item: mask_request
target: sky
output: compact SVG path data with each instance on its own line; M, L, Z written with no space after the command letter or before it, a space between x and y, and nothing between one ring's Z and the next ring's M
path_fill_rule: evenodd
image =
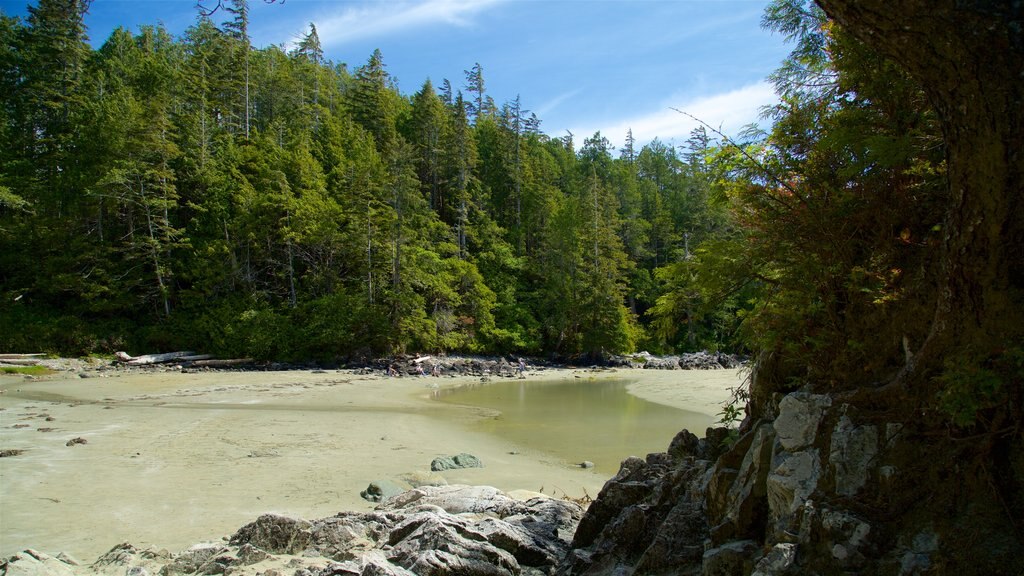
M523 107L542 119L541 130L555 138L573 133L577 144L597 131L620 147L629 128L640 145L659 137L664 143L683 145L697 122L676 111L680 109L731 135L750 122L760 122L759 109L776 101L767 77L790 51L781 36L762 29L759 22L768 0L286 0L273 3L250 0L250 33L254 46L291 45L315 23L327 59L355 68L365 63L374 49L380 48L387 69L404 95L414 94L428 77L437 88L447 78L457 90L465 87L465 71L480 63L487 92L499 106L520 96ZM161 23L173 34L180 35L196 21L195 0L93 0L86 18L90 42L98 48L118 25L136 31L139 25ZM25 0L0 0L0 9L7 15L25 16Z

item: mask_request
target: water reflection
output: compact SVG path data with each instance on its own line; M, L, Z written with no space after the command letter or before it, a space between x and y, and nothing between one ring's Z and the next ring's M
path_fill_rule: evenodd
M492 409L500 412L500 416L480 422L477 426L483 431L498 435L525 446L550 452L568 463L577 463L586 460L594 462L598 470L610 474L615 473L621 460L630 455L643 456L651 452L664 451L675 434L685 427L700 434L714 421L713 417L652 403L630 395L626 389L631 380L580 380L556 382L517 380L478 384L435 392L434 398L444 402Z

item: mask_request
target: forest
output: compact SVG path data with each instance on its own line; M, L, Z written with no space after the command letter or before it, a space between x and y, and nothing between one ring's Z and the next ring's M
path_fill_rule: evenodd
M630 135L618 151L599 133L586 137L577 151L571 135L552 137L540 132L541 121L515 101L498 104L487 94L479 63L454 83L426 81L415 95L399 94L379 50L354 70L325 60L315 25L293 49L254 49L249 42L247 0L234 0L212 16L200 10L194 25L179 39L158 26L116 31L95 51L87 45L80 0L42 0L23 22L6 16L0 25L3 48L3 139L0 208L0 348L77 354L132 349L188 348L268 359L332 359L409 351L512 352L594 357L633 350L741 349L736 312L747 306L745 290L731 290L708 309L682 266L695 259L706 242L735 235L723 186L738 169L734 157L700 129L682 149L656 141L639 148Z

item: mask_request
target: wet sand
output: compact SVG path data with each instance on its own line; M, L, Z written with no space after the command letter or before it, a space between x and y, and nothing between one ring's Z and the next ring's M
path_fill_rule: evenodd
M525 446L475 430L473 424L495 412L430 400L432 390L478 381L474 378L383 378L344 371L290 372L135 373L102 378L56 375L44 380L27 380L20 376L0 376L0 450L25 450L21 455L0 458L0 557L30 547L54 555L62 551L88 563L120 542L178 551L198 542L217 540L268 511L314 519L346 510L370 510L375 506L358 495L370 482L428 469L432 458L466 452L479 456L486 467L443 472L448 483L485 484L504 490L537 490L575 497L597 494L608 475L582 469L535 446ZM586 373L586 378L635 378L628 391L647 400L714 416L741 378L736 370L708 372L627 370ZM583 371L551 370L530 374L529 379L578 378ZM66 445L73 438L85 438L86 444Z

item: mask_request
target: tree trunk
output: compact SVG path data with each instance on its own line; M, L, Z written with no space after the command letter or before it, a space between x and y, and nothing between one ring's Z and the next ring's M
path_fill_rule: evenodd
M931 332L903 376L916 380L914 367L923 375L951 352L969 353L979 361L995 357L1021 339L1024 324L1024 206L1020 206L1024 182L1024 33L1020 30L1024 12L1019 3L948 0L816 0L826 13L859 39L898 62L921 83L939 117L946 147L950 196L945 225L943 252L944 274Z

